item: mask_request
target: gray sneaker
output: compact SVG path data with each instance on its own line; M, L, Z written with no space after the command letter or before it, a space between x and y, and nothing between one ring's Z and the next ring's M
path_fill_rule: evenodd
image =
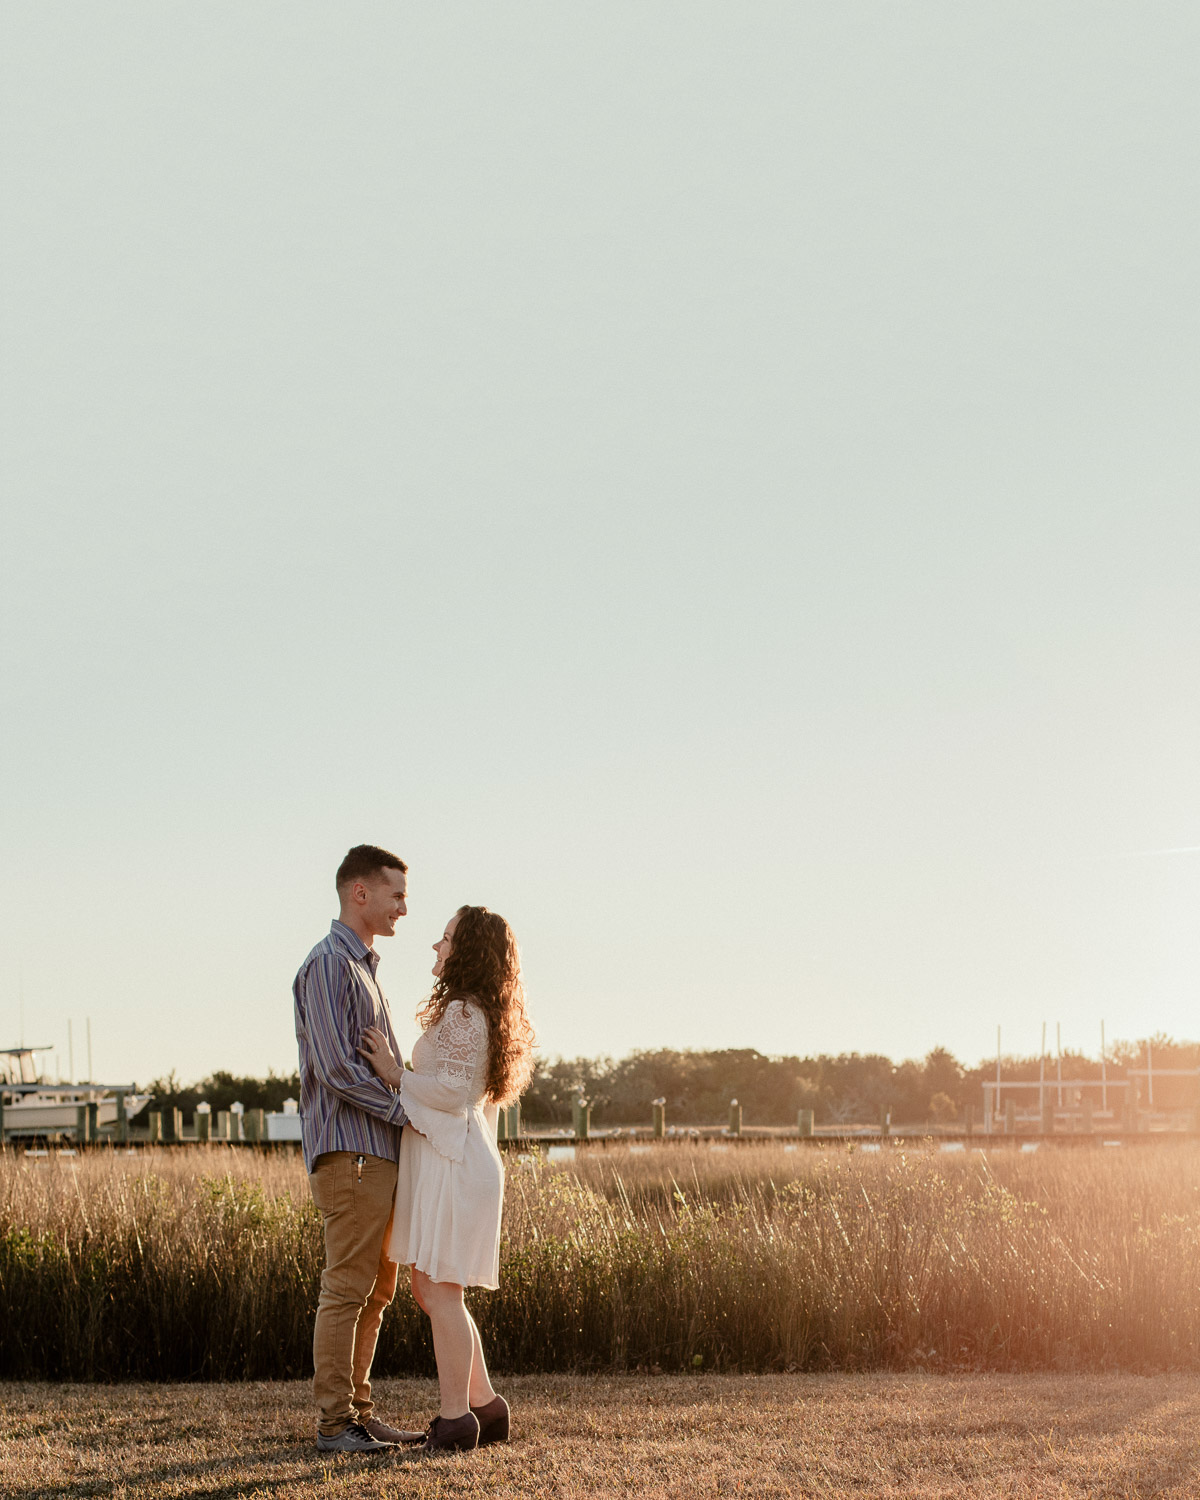
M361 1423L352 1422L341 1432L333 1436L328 1436L318 1433L317 1442L317 1451L327 1451L366 1454L382 1454L391 1451L392 1444L379 1441L371 1435Z

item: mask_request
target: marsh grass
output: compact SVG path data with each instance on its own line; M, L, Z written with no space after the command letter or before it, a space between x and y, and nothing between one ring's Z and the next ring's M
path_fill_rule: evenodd
M635 1154L623 1147L584 1153L570 1167L510 1158L500 1292L472 1296L496 1369L515 1371L914 1369L1200 1369L1200 1148L1189 1142L1119 1152L1085 1149L949 1154L896 1149L872 1155L824 1148L788 1152L780 1145L744 1146L724 1153L681 1143ZM299 1159L218 1148L130 1155L96 1152L75 1158L0 1156L0 1375L26 1378L207 1380L296 1377L309 1371L311 1323L322 1259L320 1227ZM379 1373L429 1373L433 1363L426 1323L404 1291L385 1320L376 1365Z

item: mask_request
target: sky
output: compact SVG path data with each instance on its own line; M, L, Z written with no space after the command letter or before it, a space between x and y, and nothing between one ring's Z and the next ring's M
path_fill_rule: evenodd
M332 872L351 843L380 842L410 864L410 909L379 970L406 1046L444 920L464 901L502 911L520 938L531 1012L545 1053L575 1056L667 1047L983 1056L1038 1051L1042 1022L1090 1054L1100 1037L1198 1036L1200 854L1153 852L1200 845L1199 323L1200 10L1173 3L606 3L19 3L0 4L0 1045L52 1043L63 1075L90 1017L96 1076L109 1081L295 1066L290 981L336 912Z

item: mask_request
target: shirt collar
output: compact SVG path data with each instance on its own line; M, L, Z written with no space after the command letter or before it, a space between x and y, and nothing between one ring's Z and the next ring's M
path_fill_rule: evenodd
M369 947L353 929L334 918L331 924L331 936L350 952L358 960L377 960L378 956L373 949Z

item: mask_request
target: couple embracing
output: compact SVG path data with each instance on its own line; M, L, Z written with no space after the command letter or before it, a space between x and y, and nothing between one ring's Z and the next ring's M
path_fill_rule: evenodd
M380 1454L404 1445L420 1455L508 1440L509 1408L490 1383L478 1329L464 1302L465 1286L497 1287L504 1170L496 1143L496 1108L519 1094L531 1073L533 1034L526 1016L516 941L505 919L483 907L460 906L435 944L434 989L417 1017L423 1029L405 1069L377 972L376 936L391 936L407 908L407 864L385 849L363 844L350 850L336 873L340 915L301 966L293 987L300 1070L303 1149L313 1198L323 1218L326 1256L313 1334L319 1450ZM369 1376L382 1315L394 1294L400 1264L411 1266L413 1296L431 1321L440 1392L440 1410L423 1432L395 1428L374 1415Z

